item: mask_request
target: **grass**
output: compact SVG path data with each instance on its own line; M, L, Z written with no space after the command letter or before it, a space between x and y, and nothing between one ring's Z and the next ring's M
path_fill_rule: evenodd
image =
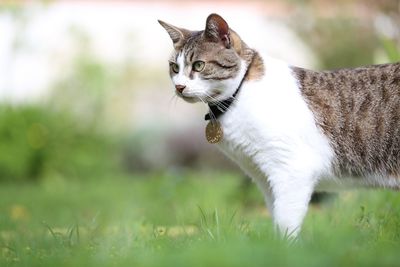
M400 197L396 192L382 191L361 191L344 193L328 204L311 207L301 237L297 243L292 244L274 237L271 220L263 207L262 197L255 187L244 188L240 176L231 174L206 172L202 173L169 173L140 175L133 177L116 176L80 181L69 181L56 176L37 183L23 184L2 184L0 191L0 266L219 266L400 266Z

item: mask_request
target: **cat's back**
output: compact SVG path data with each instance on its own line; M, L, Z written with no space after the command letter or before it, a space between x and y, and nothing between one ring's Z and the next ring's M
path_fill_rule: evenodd
M376 99L380 99L386 102L389 100L392 94L396 94L398 98L400 91L400 62L396 63L382 64L356 68L347 68L328 71L314 71L296 67L291 67L301 87L303 95L312 97L318 90L318 95L322 92L332 95L336 95L340 96L341 93L343 97L349 96L360 97L369 93L372 93L371 97L376 96Z
M378 174L396 176L400 176L400 63L393 63L357 68L318 72L295 67L291 68L298 83L302 94L315 116L316 122L330 141L334 149L337 158L336 171L349 173L353 175Z

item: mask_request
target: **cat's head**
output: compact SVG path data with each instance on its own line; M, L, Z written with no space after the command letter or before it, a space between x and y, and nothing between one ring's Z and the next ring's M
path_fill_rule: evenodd
M176 89L176 94L188 102L196 102L201 101L210 103L222 101L232 96L243 78L246 70L246 64L243 53L246 46L235 32L230 29L226 21L220 16L216 14L212 14L207 17L205 30L199 31L192 31L176 27L159 20L159 22L166 30L172 39L174 50L169 62L169 73Z

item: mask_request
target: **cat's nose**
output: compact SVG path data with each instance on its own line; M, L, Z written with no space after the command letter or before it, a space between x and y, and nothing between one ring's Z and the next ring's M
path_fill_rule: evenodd
M180 93L184 92L182 91L187 87L185 85L175 85L176 90Z

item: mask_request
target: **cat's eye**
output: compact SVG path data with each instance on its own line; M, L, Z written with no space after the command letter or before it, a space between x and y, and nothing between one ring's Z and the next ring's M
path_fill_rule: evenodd
M204 68L205 66L205 62L201 61L195 61L193 64L192 69L197 72L201 72Z
M174 73L178 73L179 71L179 65L178 65L175 63L171 62L170 65L171 68Z

